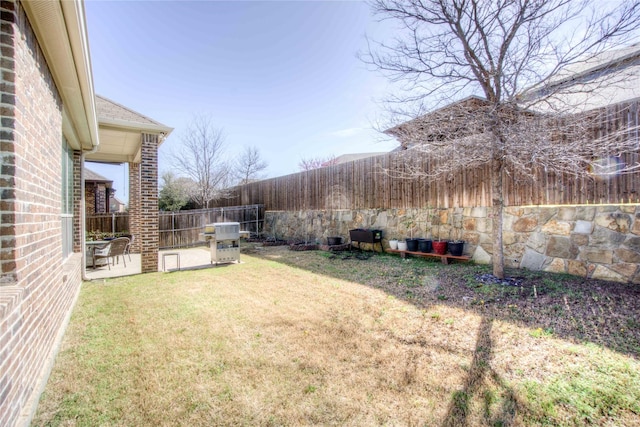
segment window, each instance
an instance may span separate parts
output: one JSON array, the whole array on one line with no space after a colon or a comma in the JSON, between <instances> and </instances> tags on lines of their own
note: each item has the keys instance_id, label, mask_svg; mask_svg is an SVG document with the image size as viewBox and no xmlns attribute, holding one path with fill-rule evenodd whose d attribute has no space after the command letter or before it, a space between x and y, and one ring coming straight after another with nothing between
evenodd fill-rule
<instances>
[{"instance_id":1,"label":"window","mask_svg":"<svg viewBox=\"0 0 640 427\"><path fill-rule=\"evenodd\" d=\"M61 173L61 195L62 199L61 208L61 222L63 259L68 257L73 251L73 151L63 136L62 146Z\"/></svg>"}]
</instances>

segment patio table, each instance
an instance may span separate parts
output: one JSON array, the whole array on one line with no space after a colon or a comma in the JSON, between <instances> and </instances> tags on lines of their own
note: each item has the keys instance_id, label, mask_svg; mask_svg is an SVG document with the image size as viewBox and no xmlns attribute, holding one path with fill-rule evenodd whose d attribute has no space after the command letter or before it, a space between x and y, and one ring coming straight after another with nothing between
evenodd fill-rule
<instances>
[{"instance_id":1,"label":"patio table","mask_svg":"<svg viewBox=\"0 0 640 427\"><path fill-rule=\"evenodd\" d=\"M106 251L108 244L111 242L107 240L100 240L96 241L85 241L86 249L86 255L85 257L86 261L85 263L86 267L93 267L93 256L95 252ZM103 266L107 264L108 260L105 258L97 259L96 266Z\"/></svg>"}]
</instances>

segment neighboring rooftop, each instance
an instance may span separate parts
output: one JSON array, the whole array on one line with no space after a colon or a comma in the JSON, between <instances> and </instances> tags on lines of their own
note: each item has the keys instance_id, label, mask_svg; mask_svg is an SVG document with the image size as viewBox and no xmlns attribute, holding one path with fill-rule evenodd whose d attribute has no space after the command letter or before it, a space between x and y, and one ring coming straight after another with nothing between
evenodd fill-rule
<instances>
[{"instance_id":1,"label":"neighboring rooftop","mask_svg":"<svg viewBox=\"0 0 640 427\"><path fill-rule=\"evenodd\" d=\"M640 42L620 49L611 50L595 55L587 60L571 64L563 69L550 81L524 91L520 106L531 114L555 112L562 113L578 113L640 99ZM417 141L433 139L447 140L454 137L459 138L482 131L483 123L473 120L473 114L477 109L487 105L487 101L481 97L471 96L432 111L417 118L402 123L384 131L400 141L402 150L408 148Z\"/></svg>"},{"instance_id":2,"label":"neighboring rooftop","mask_svg":"<svg viewBox=\"0 0 640 427\"><path fill-rule=\"evenodd\" d=\"M567 66L549 81L543 83L524 92L523 101L528 102L542 100L543 102L535 105L531 108L541 111L581 112L616 104L640 98L640 43L621 48L605 51L583 61L576 62Z\"/></svg>"},{"instance_id":3,"label":"neighboring rooftop","mask_svg":"<svg viewBox=\"0 0 640 427\"><path fill-rule=\"evenodd\" d=\"M371 152L369 153L356 153L346 154L335 157L333 164L339 164L349 162L366 158L373 157L385 154L388 152Z\"/></svg>"},{"instance_id":4,"label":"neighboring rooftop","mask_svg":"<svg viewBox=\"0 0 640 427\"><path fill-rule=\"evenodd\" d=\"M113 180L107 178L97 173L86 167L84 169L84 179L85 181L98 182L113 182Z\"/></svg>"}]
</instances>

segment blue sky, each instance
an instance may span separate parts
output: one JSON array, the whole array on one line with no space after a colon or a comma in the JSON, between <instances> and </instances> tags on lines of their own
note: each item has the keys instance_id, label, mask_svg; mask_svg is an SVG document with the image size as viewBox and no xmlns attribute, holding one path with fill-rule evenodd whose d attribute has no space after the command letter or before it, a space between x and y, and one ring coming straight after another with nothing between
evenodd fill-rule
<instances>
[{"instance_id":1,"label":"blue sky","mask_svg":"<svg viewBox=\"0 0 640 427\"><path fill-rule=\"evenodd\" d=\"M300 159L360 152L389 151L398 144L394 141L381 142L379 133L372 129L372 123L384 113L378 101L390 90L387 81L377 73L369 70L357 57L356 53L366 47L365 34L379 40L389 29L377 22L363 1L97 1L89 0L85 3L95 88L95 92L176 129L160 148L160 173L171 170L168 153L179 151L182 133L195 114L208 114L215 126L225 131L229 157L240 152L244 146L257 146L269 166L265 173L271 177L297 172ZM125 201L129 196L123 168L88 165L92 169L114 180L117 196Z\"/></svg>"}]
</instances>

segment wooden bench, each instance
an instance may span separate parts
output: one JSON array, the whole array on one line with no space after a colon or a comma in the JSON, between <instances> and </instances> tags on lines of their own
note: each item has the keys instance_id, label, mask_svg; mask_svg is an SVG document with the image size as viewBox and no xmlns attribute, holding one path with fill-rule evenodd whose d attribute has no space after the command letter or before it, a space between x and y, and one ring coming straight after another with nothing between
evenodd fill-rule
<instances>
[{"instance_id":1,"label":"wooden bench","mask_svg":"<svg viewBox=\"0 0 640 427\"><path fill-rule=\"evenodd\" d=\"M441 254L420 252L409 251L405 251L390 249L386 249L386 252L393 253L398 253L402 258L406 258L407 255L410 255L422 257L440 257L442 264L449 264L449 260L456 260L465 262L470 260L470 257L465 255L459 256L455 256L450 254L446 254L442 255Z\"/></svg>"}]
</instances>

